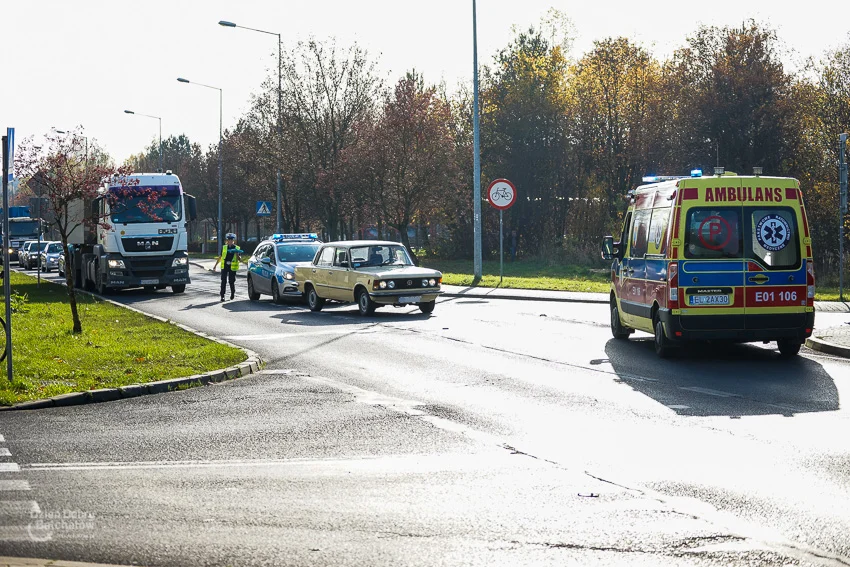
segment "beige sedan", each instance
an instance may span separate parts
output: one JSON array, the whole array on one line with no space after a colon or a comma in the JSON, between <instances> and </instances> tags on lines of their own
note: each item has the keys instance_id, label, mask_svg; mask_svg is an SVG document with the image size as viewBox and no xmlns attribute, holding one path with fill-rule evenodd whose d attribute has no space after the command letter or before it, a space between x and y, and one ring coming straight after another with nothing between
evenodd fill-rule
<instances>
[{"instance_id":1,"label":"beige sedan","mask_svg":"<svg viewBox=\"0 0 850 567\"><path fill-rule=\"evenodd\" d=\"M399 306L417 305L423 313L430 314L434 310L436 298L442 293L440 286L442 275L439 271L415 266L404 246L397 242L368 240L331 242L323 244L310 265L295 267L295 280L300 291L306 296L311 311L320 311L327 300L357 303L361 315L370 315L379 307L389 305Z\"/></svg>"}]
</instances>

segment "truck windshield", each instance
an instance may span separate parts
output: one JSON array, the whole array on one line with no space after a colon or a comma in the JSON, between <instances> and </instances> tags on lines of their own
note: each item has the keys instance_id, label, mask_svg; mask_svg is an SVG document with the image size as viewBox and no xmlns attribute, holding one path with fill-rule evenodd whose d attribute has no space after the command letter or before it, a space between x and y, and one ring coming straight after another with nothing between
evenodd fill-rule
<instances>
[{"instance_id":1,"label":"truck windshield","mask_svg":"<svg viewBox=\"0 0 850 567\"><path fill-rule=\"evenodd\" d=\"M38 234L38 221L33 220L31 221L14 222L10 219L9 225L10 235L13 237L36 235Z\"/></svg>"},{"instance_id":2,"label":"truck windshield","mask_svg":"<svg viewBox=\"0 0 850 567\"><path fill-rule=\"evenodd\" d=\"M182 219L181 197L179 191L172 187L147 187L140 186L131 188L118 188L110 191L111 220L116 223L127 223L173 222Z\"/></svg>"}]
</instances>

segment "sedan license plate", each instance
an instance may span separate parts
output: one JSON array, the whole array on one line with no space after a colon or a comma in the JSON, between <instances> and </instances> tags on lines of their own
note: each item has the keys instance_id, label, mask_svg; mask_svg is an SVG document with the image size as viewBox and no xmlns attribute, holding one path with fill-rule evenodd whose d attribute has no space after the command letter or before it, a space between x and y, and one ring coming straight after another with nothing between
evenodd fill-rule
<instances>
[{"instance_id":1,"label":"sedan license plate","mask_svg":"<svg viewBox=\"0 0 850 567\"><path fill-rule=\"evenodd\" d=\"M729 295L695 295L690 297L690 305L729 305Z\"/></svg>"},{"instance_id":2,"label":"sedan license plate","mask_svg":"<svg viewBox=\"0 0 850 567\"><path fill-rule=\"evenodd\" d=\"M159 284L159 280L157 279L144 279L140 280L140 285L154 285Z\"/></svg>"},{"instance_id":3,"label":"sedan license plate","mask_svg":"<svg viewBox=\"0 0 850 567\"><path fill-rule=\"evenodd\" d=\"M398 302L403 304L404 303L417 303L421 301L421 296L401 296L398 298Z\"/></svg>"}]
</instances>

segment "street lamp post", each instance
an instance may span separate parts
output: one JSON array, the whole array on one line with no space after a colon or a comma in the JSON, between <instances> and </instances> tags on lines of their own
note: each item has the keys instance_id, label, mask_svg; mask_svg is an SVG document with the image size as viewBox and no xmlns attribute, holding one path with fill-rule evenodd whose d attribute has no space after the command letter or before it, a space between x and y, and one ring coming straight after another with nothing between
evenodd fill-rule
<instances>
[{"instance_id":1,"label":"street lamp post","mask_svg":"<svg viewBox=\"0 0 850 567\"><path fill-rule=\"evenodd\" d=\"M473 114L474 138L473 142L474 162L474 246L474 280L480 280L482 276L481 216L480 158L479 96L477 45L476 1L473 0L472 4L473 10L473 57L474 73Z\"/></svg>"},{"instance_id":2,"label":"street lamp post","mask_svg":"<svg viewBox=\"0 0 850 567\"><path fill-rule=\"evenodd\" d=\"M238 25L234 23L226 21L219 21L219 25L224 27L239 28L266 34L271 35L276 35L278 39L278 97L277 128L279 144L282 138L282 120L281 103L282 81L281 73L282 59L281 34L253 28ZM276 233L281 233L282 217L282 191L281 187L282 181L278 157L278 166L276 170Z\"/></svg>"},{"instance_id":3,"label":"street lamp post","mask_svg":"<svg viewBox=\"0 0 850 567\"><path fill-rule=\"evenodd\" d=\"M146 117L157 119L159 122L159 172L163 173L162 152L161 123L161 118L157 116L143 114L135 112L131 110L124 110L124 113Z\"/></svg>"},{"instance_id":4,"label":"street lamp post","mask_svg":"<svg viewBox=\"0 0 850 567\"><path fill-rule=\"evenodd\" d=\"M220 132L218 150L218 210L217 243L220 246L223 241L223 201L222 178L222 157L221 153L222 145L222 102L223 96L222 89L217 87L190 81L184 78L177 78L178 82L185 83L189 83L219 91L220 99Z\"/></svg>"}]
</instances>

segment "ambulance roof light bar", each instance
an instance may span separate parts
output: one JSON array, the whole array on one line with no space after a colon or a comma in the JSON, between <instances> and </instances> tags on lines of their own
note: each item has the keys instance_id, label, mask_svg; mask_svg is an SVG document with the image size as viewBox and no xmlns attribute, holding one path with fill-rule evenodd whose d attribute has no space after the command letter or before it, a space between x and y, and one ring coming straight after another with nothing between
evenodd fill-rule
<instances>
[{"instance_id":1,"label":"ambulance roof light bar","mask_svg":"<svg viewBox=\"0 0 850 567\"><path fill-rule=\"evenodd\" d=\"M700 169L692 169L690 173L691 178L702 177L702 170Z\"/></svg>"},{"instance_id":2,"label":"ambulance roof light bar","mask_svg":"<svg viewBox=\"0 0 850 567\"><path fill-rule=\"evenodd\" d=\"M756 176L761 176L763 172L763 168L761 167L756 166L754 167L753 168L753 175Z\"/></svg>"},{"instance_id":3,"label":"ambulance roof light bar","mask_svg":"<svg viewBox=\"0 0 850 567\"><path fill-rule=\"evenodd\" d=\"M653 183L665 181L681 179L687 176L668 176L658 175L656 176L646 176L642 177L642 183Z\"/></svg>"},{"instance_id":4,"label":"ambulance roof light bar","mask_svg":"<svg viewBox=\"0 0 850 567\"><path fill-rule=\"evenodd\" d=\"M714 175L718 176L722 176L725 172L725 167L715 167L714 170Z\"/></svg>"}]
</instances>

